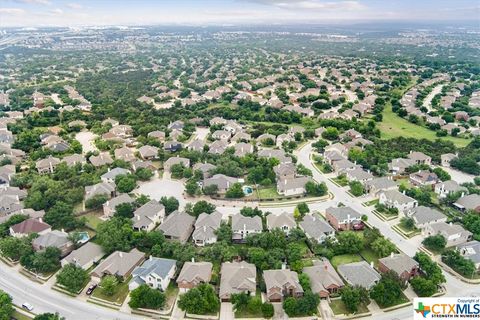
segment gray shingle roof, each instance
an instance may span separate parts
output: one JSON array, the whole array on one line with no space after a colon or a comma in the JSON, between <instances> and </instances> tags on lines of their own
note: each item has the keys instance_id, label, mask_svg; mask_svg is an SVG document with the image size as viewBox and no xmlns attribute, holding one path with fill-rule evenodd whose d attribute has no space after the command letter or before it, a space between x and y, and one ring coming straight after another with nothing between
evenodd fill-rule
<instances>
[{"instance_id":1,"label":"gray shingle roof","mask_svg":"<svg viewBox=\"0 0 480 320\"><path fill-rule=\"evenodd\" d=\"M413 259L405 254L401 253L402 254L397 254L379 259L379 262L386 266L389 270L393 271L399 275L400 275L404 272L411 272L412 269L419 266L418 262Z\"/></svg>"},{"instance_id":2,"label":"gray shingle roof","mask_svg":"<svg viewBox=\"0 0 480 320\"><path fill-rule=\"evenodd\" d=\"M369 289L380 280L381 277L379 273L365 261L346 264L340 265L339 264L338 269L339 274L352 286L358 285L365 288Z\"/></svg>"},{"instance_id":3,"label":"gray shingle roof","mask_svg":"<svg viewBox=\"0 0 480 320\"><path fill-rule=\"evenodd\" d=\"M229 297L232 294L239 293L247 291L252 292L256 292L256 269L255 265L243 261L241 262L226 262L222 264L221 273L221 280L219 294L221 298Z\"/></svg>"},{"instance_id":4,"label":"gray shingle roof","mask_svg":"<svg viewBox=\"0 0 480 320\"><path fill-rule=\"evenodd\" d=\"M144 279L148 276L152 274L156 275L163 279L165 279L170 271L176 264L176 260L161 258L154 257L150 256L150 258L144 261L144 263L140 266L135 268L132 273L133 277L131 281L140 284L145 283Z\"/></svg>"},{"instance_id":5,"label":"gray shingle roof","mask_svg":"<svg viewBox=\"0 0 480 320\"><path fill-rule=\"evenodd\" d=\"M436 221L436 220L445 218L447 217L437 210L435 210L431 208L423 206L418 206L411 211L411 216L417 224L423 224Z\"/></svg>"},{"instance_id":6,"label":"gray shingle roof","mask_svg":"<svg viewBox=\"0 0 480 320\"><path fill-rule=\"evenodd\" d=\"M330 207L326 209L326 212L331 214L333 216L339 221L342 221L347 219L348 218L352 219L354 218L361 219L362 215L350 207L346 206L344 207Z\"/></svg>"},{"instance_id":7,"label":"gray shingle roof","mask_svg":"<svg viewBox=\"0 0 480 320\"><path fill-rule=\"evenodd\" d=\"M173 211L169 216L165 218L163 223L158 227L158 230L163 232L167 236L179 239L181 241L187 241L192 231L193 225L195 221L195 218L184 212Z\"/></svg>"},{"instance_id":8,"label":"gray shingle roof","mask_svg":"<svg viewBox=\"0 0 480 320\"><path fill-rule=\"evenodd\" d=\"M212 273L212 269L213 265L209 262L185 262L181 271L177 279L177 283L184 282L193 283L196 285L202 282L206 283L210 282Z\"/></svg>"},{"instance_id":9,"label":"gray shingle roof","mask_svg":"<svg viewBox=\"0 0 480 320\"><path fill-rule=\"evenodd\" d=\"M304 231L309 237L317 239L323 236L327 233L334 232L334 229L327 222L316 215L312 214L313 215L306 215L300 223L300 225Z\"/></svg>"},{"instance_id":10,"label":"gray shingle roof","mask_svg":"<svg viewBox=\"0 0 480 320\"><path fill-rule=\"evenodd\" d=\"M342 280L328 259L324 258L320 258L320 260L313 260L313 266L303 268L303 272L309 276L310 282L313 293L318 293L322 291L328 291L328 286L334 285L340 287L344 285Z\"/></svg>"},{"instance_id":11,"label":"gray shingle roof","mask_svg":"<svg viewBox=\"0 0 480 320\"><path fill-rule=\"evenodd\" d=\"M259 216L249 217L243 216L242 214L238 213L232 216L232 230L243 230L245 225L246 230L262 230L262 221L260 217Z\"/></svg>"}]
</instances>

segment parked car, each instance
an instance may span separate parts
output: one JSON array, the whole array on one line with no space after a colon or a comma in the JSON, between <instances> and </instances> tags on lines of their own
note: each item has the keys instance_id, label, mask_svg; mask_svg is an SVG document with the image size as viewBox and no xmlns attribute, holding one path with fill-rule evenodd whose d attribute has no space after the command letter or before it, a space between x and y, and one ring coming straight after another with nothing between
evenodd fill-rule
<instances>
[{"instance_id":1,"label":"parked car","mask_svg":"<svg viewBox=\"0 0 480 320\"><path fill-rule=\"evenodd\" d=\"M91 285L90 285L86 291L87 296L88 295L91 295L96 288L97 286L97 284L93 284Z\"/></svg>"},{"instance_id":2,"label":"parked car","mask_svg":"<svg viewBox=\"0 0 480 320\"><path fill-rule=\"evenodd\" d=\"M365 224L364 223L360 221L360 222L357 223L352 226L352 229L355 231L360 231L364 229L365 228Z\"/></svg>"},{"instance_id":3,"label":"parked car","mask_svg":"<svg viewBox=\"0 0 480 320\"><path fill-rule=\"evenodd\" d=\"M26 302L22 304L22 308L28 310L28 311L32 311L33 310L33 306L30 304Z\"/></svg>"}]
</instances>

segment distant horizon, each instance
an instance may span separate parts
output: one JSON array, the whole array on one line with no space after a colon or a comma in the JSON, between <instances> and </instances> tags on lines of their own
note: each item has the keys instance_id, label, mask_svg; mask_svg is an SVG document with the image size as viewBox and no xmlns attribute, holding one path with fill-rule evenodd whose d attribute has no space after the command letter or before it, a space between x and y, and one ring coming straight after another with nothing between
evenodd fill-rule
<instances>
[{"instance_id":1,"label":"distant horizon","mask_svg":"<svg viewBox=\"0 0 480 320\"><path fill-rule=\"evenodd\" d=\"M418 23L422 24L451 23L479 24L480 6L478 0L390 0L386 1L376 0L206 0L202 1L186 0L167 0L155 2L146 0L124 1L102 0L103 1L85 0L77 2L66 0L0 0L0 28L45 27L132 26L196 26L287 25L310 24L327 25L340 25L362 23Z\"/></svg>"}]
</instances>

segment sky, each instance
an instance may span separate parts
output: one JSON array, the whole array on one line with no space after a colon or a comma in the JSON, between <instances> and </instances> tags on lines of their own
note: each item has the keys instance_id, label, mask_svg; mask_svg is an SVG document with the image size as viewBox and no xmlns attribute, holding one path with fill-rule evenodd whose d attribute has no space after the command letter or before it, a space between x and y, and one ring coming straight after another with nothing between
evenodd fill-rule
<instances>
[{"instance_id":1,"label":"sky","mask_svg":"<svg viewBox=\"0 0 480 320\"><path fill-rule=\"evenodd\" d=\"M281 24L314 24L349 23L379 21L412 21L419 22L442 21L480 21L480 0L129 0L0 0L0 27L78 26L109 25L210 25Z\"/></svg>"}]
</instances>

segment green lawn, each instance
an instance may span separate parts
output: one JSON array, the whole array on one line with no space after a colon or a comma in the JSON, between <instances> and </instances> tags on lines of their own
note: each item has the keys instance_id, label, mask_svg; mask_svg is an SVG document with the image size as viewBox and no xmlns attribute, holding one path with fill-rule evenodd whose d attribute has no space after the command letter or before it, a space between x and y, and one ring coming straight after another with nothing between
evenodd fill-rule
<instances>
[{"instance_id":1,"label":"green lawn","mask_svg":"<svg viewBox=\"0 0 480 320\"><path fill-rule=\"evenodd\" d=\"M339 185L343 187L348 185L348 180L344 176L341 178L333 178L332 180L338 184Z\"/></svg>"},{"instance_id":2,"label":"green lawn","mask_svg":"<svg viewBox=\"0 0 480 320\"><path fill-rule=\"evenodd\" d=\"M336 268L340 265L354 262L358 262L362 261L362 259L360 255L356 254L343 254L345 255L340 255L334 256L331 260L332 265Z\"/></svg>"},{"instance_id":3,"label":"green lawn","mask_svg":"<svg viewBox=\"0 0 480 320\"><path fill-rule=\"evenodd\" d=\"M377 266L379 257L369 248L365 248L367 249L363 249L360 253L363 258L369 262L369 263L373 261L375 266Z\"/></svg>"},{"instance_id":4,"label":"green lawn","mask_svg":"<svg viewBox=\"0 0 480 320\"><path fill-rule=\"evenodd\" d=\"M379 203L379 200L377 199L373 199L375 200L368 201L363 203L364 205L369 206L373 206Z\"/></svg>"},{"instance_id":5,"label":"green lawn","mask_svg":"<svg viewBox=\"0 0 480 320\"><path fill-rule=\"evenodd\" d=\"M105 295L101 287L98 287L93 293L93 297L108 301L119 304L122 304L124 300L125 300L129 293L129 291L128 284L130 279L127 279L127 280L117 285L116 289L113 295L111 296Z\"/></svg>"},{"instance_id":6,"label":"green lawn","mask_svg":"<svg viewBox=\"0 0 480 320\"><path fill-rule=\"evenodd\" d=\"M91 228L95 230L96 230L99 224L99 223L103 222L100 218L98 214L95 213L97 212L93 212L82 216L86 218L86 225Z\"/></svg>"},{"instance_id":7,"label":"green lawn","mask_svg":"<svg viewBox=\"0 0 480 320\"><path fill-rule=\"evenodd\" d=\"M18 320L29 320L33 319L33 317L29 317L15 310L12 316L13 319Z\"/></svg>"},{"instance_id":8,"label":"green lawn","mask_svg":"<svg viewBox=\"0 0 480 320\"><path fill-rule=\"evenodd\" d=\"M178 287L173 283L171 282L167 288L165 292L166 302L164 309L168 310L175 302L177 296L179 291Z\"/></svg>"},{"instance_id":9,"label":"green lawn","mask_svg":"<svg viewBox=\"0 0 480 320\"><path fill-rule=\"evenodd\" d=\"M260 199L266 199L277 198L281 197L277 192L276 187L274 186L267 188L260 188L256 190L258 190L258 194Z\"/></svg>"},{"instance_id":10,"label":"green lawn","mask_svg":"<svg viewBox=\"0 0 480 320\"><path fill-rule=\"evenodd\" d=\"M405 303L409 302L410 300L402 293L400 297L394 302L391 305L387 306L383 306L379 304L379 305L381 309L388 308Z\"/></svg>"},{"instance_id":11,"label":"green lawn","mask_svg":"<svg viewBox=\"0 0 480 320\"><path fill-rule=\"evenodd\" d=\"M336 299L331 301L330 306L332 310L335 315L348 314L348 312L345 306L345 305L341 299ZM368 308L363 304L360 304L358 308L357 314L365 313L369 312Z\"/></svg>"},{"instance_id":12,"label":"green lawn","mask_svg":"<svg viewBox=\"0 0 480 320\"><path fill-rule=\"evenodd\" d=\"M386 105L386 106L383 112L383 121L377 124L381 132L381 137L384 139L389 139L399 137L409 137L419 139L423 138L434 141L439 138L436 136L435 132L424 127L412 123L400 117L392 111L391 105ZM448 136L446 137L439 137L443 140L451 141L458 147L464 147L472 140Z\"/></svg>"}]
</instances>

